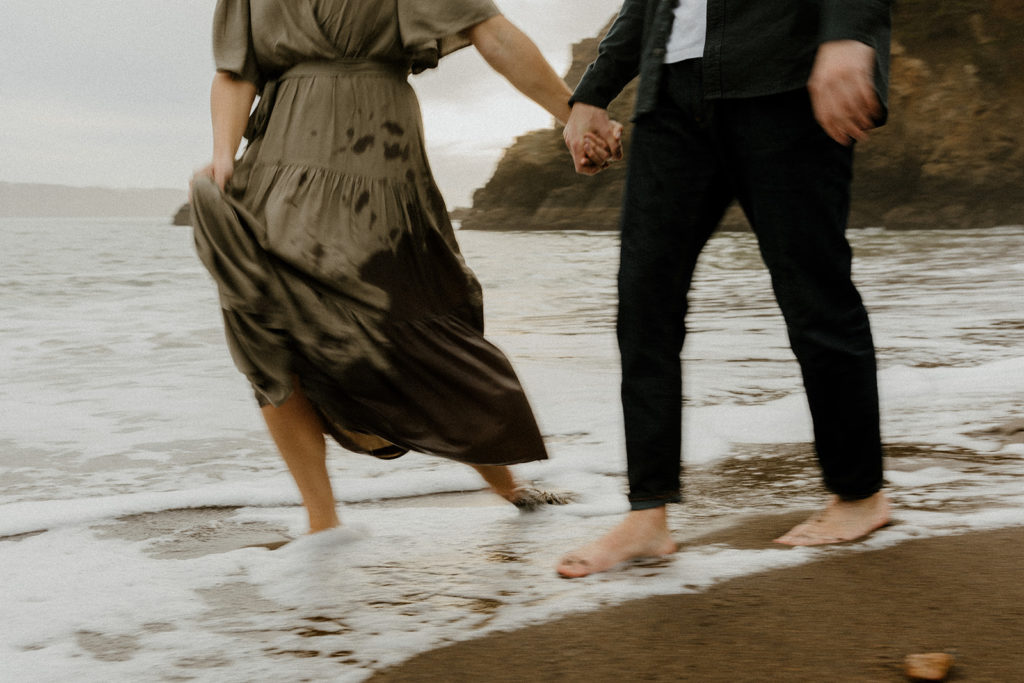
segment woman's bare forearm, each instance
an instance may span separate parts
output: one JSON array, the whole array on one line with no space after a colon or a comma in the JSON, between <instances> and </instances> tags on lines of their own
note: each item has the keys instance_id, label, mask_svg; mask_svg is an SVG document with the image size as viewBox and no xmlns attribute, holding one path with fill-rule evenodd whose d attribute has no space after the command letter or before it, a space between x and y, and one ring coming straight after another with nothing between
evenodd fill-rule
<instances>
[{"instance_id":1,"label":"woman's bare forearm","mask_svg":"<svg viewBox=\"0 0 1024 683\"><path fill-rule=\"evenodd\" d=\"M240 145L257 91L256 86L249 82L242 80L227 72L219 71L215 74L211 87L210 101L213 132L213 162L233 161Z\"/></svg>"},{"instance_id":2,"label":"woman's bare forearm","mask_svg":"<svg viewBox=\"0 0 1024 683\"><path fill-rule=\"evenodd\" d=\"M489 65L508 80L514 87L548 111L562 124L567 120L570 112L569 101L572 93L562 78L558 76L537 47L527 36L504 17L499 15L470 28L467 35Z\"/></svg>"}]
</instances>

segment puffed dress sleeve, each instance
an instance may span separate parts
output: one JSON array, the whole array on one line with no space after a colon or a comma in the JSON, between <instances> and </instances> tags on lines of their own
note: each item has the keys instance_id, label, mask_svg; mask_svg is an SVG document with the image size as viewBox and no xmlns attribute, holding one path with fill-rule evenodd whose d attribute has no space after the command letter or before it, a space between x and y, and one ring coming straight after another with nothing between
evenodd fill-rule
<instances>
[{"instance_id":1,"label":"puffed dress sleeve","mask_svg":"<svg viewBox=\"0 0 1024 683\"><path fill-rule=\"evenodd\" d=\"M485 20L500 14L499 10L491 0L397 0L399 28L404 49L412 57L412 71L417 73L426 69L436 67L440 58L471 44L465 34L466 30Z\"/></svg>"},{"instance_id":2,"label":"puffed dress sleeve","mask_svg":"<svg viewBox=\"0 0 1024 683\"><path fill-rule=\"evenodd\" d=\"M215 11L213 25L213 45L214 59L217 70L231 73L262 88L264 80L261 74L254 50L250 14L249 0L218 0Z\"/></svg>"}]
</instances>

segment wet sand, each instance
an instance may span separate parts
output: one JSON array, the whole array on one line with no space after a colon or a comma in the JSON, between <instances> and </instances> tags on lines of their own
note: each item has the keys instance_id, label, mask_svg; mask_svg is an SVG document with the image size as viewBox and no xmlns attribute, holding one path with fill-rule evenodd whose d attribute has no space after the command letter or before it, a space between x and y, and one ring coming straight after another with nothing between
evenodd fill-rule
<instances>
[{"instance_id":1,"label":"wet sand","mask_svg":"<svg viewBox=\"0 0 1024 683\"><path fill-rule=\"evenodd\" d=\"M1024 540L1024 526L910 541L884 550L858 551L855 544L818 562L732 579L701 593L652 597L511 632L496 633L428 652L372 676L370 681L616 681L826 681L877 682L906 680L902 663L908 653L949 652L957 659L946 681L997 682L1024 681ZM739 548L767 547L767 540L801 518L799 514L758 517L744 524L691 541L685 545L719 543ZM642 582L642 570L636 567L620 570L635 572Z\"/></svg>"}]
</instances>

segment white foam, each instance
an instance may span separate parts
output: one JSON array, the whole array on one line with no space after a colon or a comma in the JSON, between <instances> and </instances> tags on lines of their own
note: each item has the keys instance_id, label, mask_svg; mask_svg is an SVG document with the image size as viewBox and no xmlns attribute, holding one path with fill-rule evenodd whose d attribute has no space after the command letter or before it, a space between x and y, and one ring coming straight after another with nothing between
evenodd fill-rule
<instances>
[{"instance_id":1,"label":"white foam","mask_svg":"<svg viewBox=\"0 0 1024 683\"><path fill-rule=\"evenodd\" d=\"M616 240L614 234L461 234L464 251L486 287L490 335L509 353L535 408L553 460L517 467L521 477L578 494L578 503L527 516L504 504L463 506L427 495L480 490L481 480L467 467L415 454L388 463L331 449L329 465L346 529L299 540L273 552L231 538L268 542L303 533L305 523L295 487L269 442L248 388L226 357L212 284L195 261L187 231L130 223L6 222L0 244L10 258L0 295L8 313L0 330L6 374L0 389L0 537L45 532L0 542L0 657L11 680L147 680L155 670L221 682L290 679L298 665L310 680L359 681L373 670L439 644L647 595L700 590L730 577L800 563L851 549L752 550L689 544L672 559L572 582L555 579L552 567L562 551L597 537L626 510L618 364L614 335ZM878 344L885 439L915 448L905 465L888 472L898 523L874 535L857 549L883 548L907 539L1024 524L1024 445L1006 445L987 430L1021 414L1024 359L1015 340L1024 273L1013 253L1024 233L1019 229L935 236L868 231L854 236L858 270ZM799 373L750 235L726 234L711 241L695 282L685 369L684 460L696 475L738 453L755 464L766 456L747 444L778 445L763 451L784 454L812 439ZM686 505L676 521L689 539L740 517L817 503L816 472L809 469L750 484L764 495ZM184 526L139 527L138 513L207 508Z\"/></svg>"},{"instance_id":2,"label":"white foam","mask_svg":"<svg viewBox=\"0 0 1024 683\"><path fill-rule=\"evenodd\" d=\"M920 470L907 472L908 471L888 470L886 477L890 484L903 487L909 487L945 484L963 480L966 475L943 467L928 467Z\"/></svg>"}]
</instances>

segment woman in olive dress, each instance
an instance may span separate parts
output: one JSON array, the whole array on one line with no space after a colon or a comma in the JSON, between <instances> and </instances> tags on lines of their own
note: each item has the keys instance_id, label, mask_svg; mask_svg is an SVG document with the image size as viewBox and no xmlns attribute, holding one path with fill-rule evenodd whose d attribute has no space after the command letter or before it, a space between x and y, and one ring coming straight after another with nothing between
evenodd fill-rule
<instances>
[{"instance_id":1,"label":"woman in olive dress","mask_svg":"<svg viewBox=\"0 0 1024 683\"><path fill-rule=\"evenodd\" d=\"M548 457L524 391L506 357L483 337L482 289L464 262L425 155L420 110L407 75L437 66L440 57L471 44L512 84L563 122L568 117L570 92L530 40L502 16L490 0L218 0L214 22L215 74L211 90L214 160L192 180L192 205L198 254L217 284L229 349L236 365L250 380L270 432L298 486L313 532L340 525L325 462L325 433L348 449L389 459L414 449L474 466L497 493L523 508L561 499L518 484L506 466ZM617 142L594 141L594 164L617 154ZM234 157L244 135L248 142L240 159Z\"/></svg>"}]
</instances>

